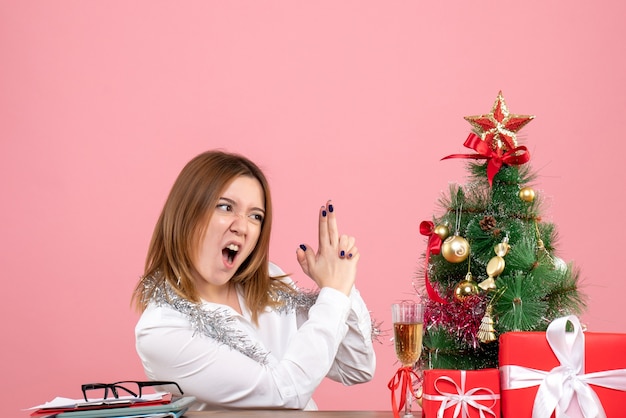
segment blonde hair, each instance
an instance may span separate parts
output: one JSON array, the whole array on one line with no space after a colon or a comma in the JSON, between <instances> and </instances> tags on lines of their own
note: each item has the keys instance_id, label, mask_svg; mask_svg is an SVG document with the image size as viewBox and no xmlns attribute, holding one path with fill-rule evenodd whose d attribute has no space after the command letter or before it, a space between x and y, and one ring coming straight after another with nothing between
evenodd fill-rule
<instances>
[{"instance_id":1,"label":"blonde hair","mask_svg":"<svg viewBox=\"0 0 626 418\"><path fill-rule=\"evenodd\" d=\"M146 259L144 273L136 287L132 297L139 312L144 310L157 288L167 283L175 290L178 295L196 303L201 301L192 280L196 271L193 262L193 255L207 226L215 206L226 187L236 178L242 176L249 176L258 180L264 194L265 214L257 244L252 252L235 273L231 280L242 287L245 300L252 313L252 319L256 322L258 315L265 307L276 305L275 299L277 289L291 290L279 278L270 277L268 269L270 236L272 219L272 207L269 185L265 176L258 166L248 159L240 155L218 151L207 151L197 156L187 163L180 173L171 190L155 226Z\"/></svg>"}]
</instances>

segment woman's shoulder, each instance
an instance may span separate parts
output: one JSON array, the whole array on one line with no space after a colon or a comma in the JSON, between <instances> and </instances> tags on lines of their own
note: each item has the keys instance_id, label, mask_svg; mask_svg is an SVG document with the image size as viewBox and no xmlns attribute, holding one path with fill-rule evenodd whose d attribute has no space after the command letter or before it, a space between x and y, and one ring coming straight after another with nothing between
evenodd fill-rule
<instances>
[{"instance_id":1,"label":"woman's shoulder","mask_svg":"<svg viewBox=\"0 0 626 418\"><path fill-rule=\"evenodd\" d=\"M183 324L187 322L185 316L171 306L163 304L158 304L151 301L141 315L138 324L147 327L154 325L164 325Z\"/></svg>"},{"instance_id":2,"label":"woman's shoulder","mask_svg":"<svg viewBox=\"0 0 626 418\"><path fill-rule=\"evenodd\" d=\"M276 264L270 261L268 264L269 275L272 277L286 276L286 273Z\"/></svg>"},{"instance_id":3,"label":"woman's shoulder","mask_svg":"<svg viewBox=\"0 0 626 418\"><path fill-rule=\"evenodd\" d=\"M275 263L269 262L268 268L270 277L275 278L279 280L284 283L285 283L294 288L297 287L294 281L291 276Z\"/></svg>"}]
</instances>

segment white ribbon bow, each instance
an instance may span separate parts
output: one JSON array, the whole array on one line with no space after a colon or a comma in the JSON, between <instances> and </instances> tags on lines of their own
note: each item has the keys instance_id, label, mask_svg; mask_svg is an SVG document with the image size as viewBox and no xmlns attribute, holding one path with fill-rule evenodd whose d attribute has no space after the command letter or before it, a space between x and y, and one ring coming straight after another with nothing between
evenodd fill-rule
<instances>
[{"instance_id":1,"label":"white ribbon bow","mask_svg":"<svg viewBox=\"0 0 626 418\"><path fill-rule=\"evenodd\" d=\"M465 393L466 370L461 370L461 385L460 388L453 379L447 376L442 376L436 379L434 384L435 390L441 395L432 395L424 393L423 398L429 400L442 402L437 414L437 418L443 418L446 409L455 406L453 418L458 418L462 410L462 418L469 417L469 406L478 410L481 418L485 418L485 412L496 417L492 409L500 395L487 388L474 388ZM455 387L458 393L450 393L439 390L437 383L441 380L451 382ZM490 408L476 401L494 400ZM491 394L477 395L475 393L482 390Z\"/></svg>"},{"instance_id":2,"label":"white ribbon bow","mask_svg":"<svg viewBox=\"0 0 626 418\"><path fill-rule=\"evenodd\" d=\"M571 315L555 319L547 328L546 339L561 364L548 372L514 365L500 366L502 390L526 388L539 385L533 408L532 418L549 418L554 411L556 418L566 418L570 417L565 413L575 395L584 418L607 418L600 400L590 384L622 391L626 391L626 369L611 370L585 374L584 356L585 348L584 336L578 317ZM566 326L568 321L572 323L575 332L566 332Z\"/></svg>"}]
</instances>

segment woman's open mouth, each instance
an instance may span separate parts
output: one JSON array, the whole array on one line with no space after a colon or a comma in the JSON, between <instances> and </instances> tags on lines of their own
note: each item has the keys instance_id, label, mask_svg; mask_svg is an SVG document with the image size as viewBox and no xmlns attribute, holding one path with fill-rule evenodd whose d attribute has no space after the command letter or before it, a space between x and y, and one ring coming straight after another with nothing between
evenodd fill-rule
<instances>
[{"instance_id":1,"label":"woman's open mouth","mask_svg":"<svg viewBox=\"0 0 626 418\"><path fill-rule=\"evenodd\" d=\"M238 245L234 244L229 244L231 245L226 246L222 251L223 256L227 263L227 264L232 265L238 253L239 249L240 249Z\"/></svg>"}]
</instances>

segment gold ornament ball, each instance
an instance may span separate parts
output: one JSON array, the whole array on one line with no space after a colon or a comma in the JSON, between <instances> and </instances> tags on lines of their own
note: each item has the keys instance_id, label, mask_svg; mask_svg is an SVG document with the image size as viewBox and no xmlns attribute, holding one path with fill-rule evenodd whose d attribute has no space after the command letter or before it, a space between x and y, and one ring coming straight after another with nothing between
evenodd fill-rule
<instances>
[{"instance_id":1,"label":"gold ornament ball","mask_svg":"<svg viewBox=\"0 0 626 418\"><path fill-rule=\"evenodd\" d=\"M466 260L469 255L470 251L470 245L466 239L458 235L447 237L444 241L441 248L441 253L446 260L453 263L458 263Z\"/></svg>"},{"instance_id":2,"label":"gold ornament ball","mask_svg":"<svg viewBox=\"0 0 626 418\"><path fill-rule=\"evenodd\" d=\"M445 224L441 224L443 225L437 225L434 229L434 233L439 236L441 240L445 240L449 235L449 227Z\"/></svg>"},{"instance_id":3,"label":"gold ornament ball","mask_svg":"<svg viewBox=\"0 0 626 418\"><path fill-rule=\"evenodd\" d=\"M480 292L477 283L472 280L462 280L455 288L454 293L456 300L462 301L469 296L476 295Z\"/></svg>"},{"instance_id":4,"label":"gold ornament ball","mask_svg":"<svg viewBox=\"0 0 626 418\"><path fill-rule=\"evenodd\" d=\"M535 191L530 187L525 187L520 190L519 195L519 196L523 201L527 202L531 202L534 200L535 196Z\"/></svg>"}]
</instances>

